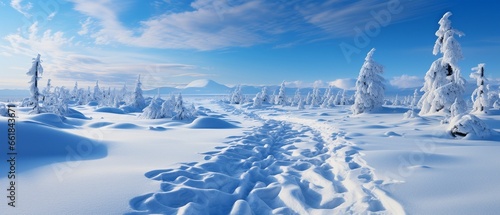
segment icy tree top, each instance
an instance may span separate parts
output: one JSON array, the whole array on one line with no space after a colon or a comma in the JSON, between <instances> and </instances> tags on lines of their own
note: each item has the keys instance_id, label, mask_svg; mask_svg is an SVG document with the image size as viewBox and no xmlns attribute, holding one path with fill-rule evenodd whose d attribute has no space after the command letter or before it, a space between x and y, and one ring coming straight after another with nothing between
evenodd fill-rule
<instances>
[{"instance_id":1,"label":"icy tree top","mask_svg":"<svg viewBox=\"0 0 500 215\"><path fill-rule=\"evenodd\" d=\"M373 59L373 55L376 49L374 48L372 48L367 54L367 56L365 58L366 61L372 61Z\"/></svg>"},{"instance_id":2,"label":"icy tree top","mask_svg":"<svg viewBox=\"0 0 500 215\"><path fill-rule=\"evenodd\" d=\"M454 59L461 59L461 50L459 45L453 37L454 34L456 34L460 37L464 35L462 32L452 28L451 26L451 22L448 18L453 14L450 12L448 12L443 15L439 22L440 28L436 31L435 35L438 37L434 45L433 54L436 55L439 53L442 53L446 55L447 50L452 52Z\"/></svg>"},{"instance_id":3,"label":"icy tree top","mask_svg":"<svg viewBox=\"0 0 500 215\"><path fill-rule=\"evenodd\" d=\"M40 76L43 72L43 66L42 68L40 57L41 57L39 53L36 58L33 58L32 66L28 72L25 74L30 75L35 75L37 71Z\"/></svg>"},{"instance_id":4,"label":"icy tree top","mask_svg":"<svg viewBox=\"0 0 500 215\"><path fill-rule=\"evenodd\" d=\"M477 81L477 86L479 86L485 84L481 82L484 82L486 78L484 76L484 68L485 64L483 63L480 64L479 63L477 67L473 67L471 70L476 72L474 72L470 74L470 78L476 79Z\"/></svg>"}]
</instances>

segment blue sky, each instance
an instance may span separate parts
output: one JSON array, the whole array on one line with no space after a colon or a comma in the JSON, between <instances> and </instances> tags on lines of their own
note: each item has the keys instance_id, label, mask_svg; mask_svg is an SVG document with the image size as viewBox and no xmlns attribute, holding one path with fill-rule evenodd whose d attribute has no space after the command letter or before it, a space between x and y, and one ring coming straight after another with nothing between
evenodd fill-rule
<instances>
[{"instance_id":1,"label":"blue sky","mask_svg":"<svg viewBox=\"0 0 500 215\"><path fill-rule=\"evenodd\" d=\"M329 84L349 89L357 76L366 54L372 47L377 49L374 58L385 67L385 77L389 84L399 87L414 87L422 84L425 73L437 56L432 55L438 21L447 10L452 12L452 26L464 32L465 36L458 39L462 46L465 59L459 63L464 77L468 77L471 68L480 63L486 63L486 72L492 81L498 80L500 68L500 31L498 27L500 2L492 0L465 1L365 0L356 1L338 0L255 0L251 1L233 0L157 0L153 1L127 0L49 0L45 1L25 0L0 0L0 67L0 88L23 89L28 87L26 72L37 53L41 53L45 70L42 83L51 78L54 85L72 86L76 80L81 87L92 86L97 79L102 86L133 85L137 75L141 74L145 88L182 85L197 79L211 79L224 84L279 85L284 79L290 85L305 87L315 84L325 86Z\"/></svg>"}]
</instances>

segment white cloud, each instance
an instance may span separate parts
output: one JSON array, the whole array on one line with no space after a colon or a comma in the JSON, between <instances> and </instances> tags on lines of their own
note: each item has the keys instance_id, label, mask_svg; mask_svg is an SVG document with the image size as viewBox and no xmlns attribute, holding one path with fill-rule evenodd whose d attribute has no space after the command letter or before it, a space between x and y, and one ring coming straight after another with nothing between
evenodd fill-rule
<instances>
[{"instance_id":1,"label":"white cloud","mask_svg":"<svg viewBox=\"0 0 500 215\"><path fill-rule=\"evenodd\" d=\"M95 20L96 31L89 35L98 44L122 43L126 45L149 48L193 49L200 50L206 50L223 49L229 47L246 47L271 42L277 40L279 35L292 32L296 33L296 38L286 44L275 46L281 48L326 37L340 37L351 36L355 33L352 29L356 26L361 26L374 19L370 12L377 11L387 8L388 2L384 0L364 1L356 1L352 2L336 0L325 1L305 0L275 1L260 0L246 1L212 0L195 0L190 4L191 10L177 11L169 11L162 14L146 18L138 23L139 27L126 28L119 20L120 13L130 13L134 11L127 11L122 1L114 0L71 0L75 5L75 10ZM393 23L413 17L420 8L431 8L438 3L405 2L404 2L406 10L396 16L391 16L391 23ZM82 35L87 32L82 25ZM153 5L162 5L157 0Z\"/></svg>"},{"instance_id":2,"label":"white cloud","mask_svg":"<svg viewBox=\"0 0 500 215\"><path fill-rule=\"evenodd\" d=\"M80 21L81 26L81 30L77 32L80 35L85 35L89 33L89 29L91 24L93 23L90 17L88 17L85 21L81 22Z\"/></svg>"},{"instance_id":3,"label":"white cloud","mask_svg":"<svg viewBox=\"0 0 500 215\"><path fill-rule=\"evenodd\" d=\"M338 79L333 81L329 83L329 85L334 87L346 90L351 90L355 89L356 79L352 78L347 78L345 79Z\"/></svg>"},{"instance_id":4,"label":"white cloud","mask_svg":"<svg viewBox=\"0 0 500 215\"><path fill-rule=\"evenodd\" d=\"M141 27L131 28L126 28L118 19L121 8L116 9L121 2L109 0L104 2L93 0L71 0L76 4L74 9L94 19L98 27L97 31L89 35L99 44L107 44L115 42L133 46L151 48L163 48L186 49L208 50L221 49L229 47L245 47L272 41L274 36L281 33L293 30L295 25L284 25L283 23L299 19L289 17L287 12L276 7L277 3L261 0L234 3L230 4L226 1L216 0L197 0L191 3L193 10L174 13L166 13L151 17L139 23Z\"/></svg>"},{"instance_id":5,"label":"white cloud","mask_svg":"<svg viewBox=\"0 0 500 215\"><path fill-rule=\"evenodd\" d=\"M18 12L22 14L26 17L30 17L31 16L28 12L32 7L32 3L30 2L24 5L22 5L22 1L24 0L11 0L11 4L10 2L11 7L18 11Z\"/></svg>"},{"instance_id":6,"label":"white cloud","mask_svg":"<svg viewBox=\"0 0 500 215\"><path fill-rule=\"evenodd\" d=\"M57 13L55 12L50 13L47 17L47 20L51 21L55 16Z\"/></svg>"},{"instance_id":7,"label":"white cloud","mask_svg":"<svg viewBox=\"0 0 500 215\"><path fill-rule=\"evenodd\" d=\"M391 85L401 89L409 88L413 88L420 87L423 85L424 81L424 79L416 76L403 75L398 77L393 77L390 81L390 83Z\"/></svg>"},{"instance_id":8,"label":"white cloud","mask_svg":"<svg viewBox=\"0 0 500 215\"><path fill-rule=\"evenodd\" d=\"M44 66L45 72L44 77L52 78L62 85L71 86L76 80L83 84L92 83L98 80L109 86L120 86L126 83L134 83L138 74L142 74L144 87L155 87L169 85L169 82L185 78L196 77L196 78L209 76L203 68L193 65L170 63L158 63L153 60L137 60L140 59L151 59L151 56L137 54L125 53L93 49L86 47L76 47L73 43L73 38L68 38L61 31L53 32L49 29L41 33L38 28L38 23L34 23L29 29L27 37L20 32L8 35L4 38L9 44L0 46L0 55L24 55L29 59L40 53L44 62Z\"/></svg>"},{"instance_id":9,"label":"white cloud","mask_svg":"<svg viewBox=\"0 0 500 215\"><path fill-rule=\"evenodd\" d=\"M326 1L317 1L311 0L304 2L303 6L299 9L307 22L316 26L324 30L329 37L347 37L354 36L358 33L354 30L357 26L363 33L368 23L372 21L379 23L379 28L388 24L392 24L402 22L430 12L437 9L442 8L445 3L439 2L410 1L390 0L353 1L332 0ZM381 16L383 19L374 18L380 13L389 14L388 19ZM372 29L375 33L377 29Z\"/></svg>"}]
</instances>

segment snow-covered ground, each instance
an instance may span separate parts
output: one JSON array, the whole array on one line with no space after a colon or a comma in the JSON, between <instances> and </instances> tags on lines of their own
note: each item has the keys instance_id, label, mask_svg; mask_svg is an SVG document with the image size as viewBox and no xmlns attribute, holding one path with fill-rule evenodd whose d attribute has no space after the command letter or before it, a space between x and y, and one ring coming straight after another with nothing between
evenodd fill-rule
<instances>
[{"instance_id":1,"label":"snow-covered ground","mask_svg":"<svg viewBox=\"0 0 500 215\"><path fill-rule=\"evenodd\" d=\"M500 185L499 147L500 111L491 110L489 115L478 116L495 132L485 139L456 139L446 132L448 125L441 125L442 116L434 116L403 119L406 108L385 107L379 113L352 115L348 106L299 110L293 107L267 106L255 110L249 105L232 105L205 97L189 98L203 115L192 122L184 122L167 119L141 119L135 114L124 114L112 109L96 111L92 106L74 107L90 119L62 118L52 114L28 115L26 108L17 108L16 130L18 153L16 167L16 208L9 207L6 197L0 205L0 214L231 214L405 214L494 214L500 211ZM5 150L1 150L0 179L3 195L7 195L7 167ZM0 131L7 131L7 118L1 117ZM7 140L7 132L0 132L0 139ZM6 142L1 148L8 148Z\"/></svg>"}]
</instances>

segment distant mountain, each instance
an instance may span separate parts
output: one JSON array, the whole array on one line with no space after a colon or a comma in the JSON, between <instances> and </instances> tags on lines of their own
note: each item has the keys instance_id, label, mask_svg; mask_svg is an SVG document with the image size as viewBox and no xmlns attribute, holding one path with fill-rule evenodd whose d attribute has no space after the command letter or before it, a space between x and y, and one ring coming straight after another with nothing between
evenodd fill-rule
<instances>
[{"instance_id":1,"label":"distant mountain","mask_svg":"<svg viewBox=\"0 0 500 215\"><path fill-rule=\"evenodd\" d=\"M196 80L191 82L182 89L182 93L187 94L228 94L231 90L232 89L222 84L220 84L212 80L206 79L199 79L201 80Z\"/></svg>"},{"instance_id":2,"label":"distant mountain","mask_svg":"<svg viewBox=\"0 0 500 215\"><path fill-rule=\"evenodd\" d=\"M176 88L172 87L163 87L159 88L162 95L167 95L173 93L181 93L191 95L228 95L234 91L235 87L229 87L212 80L206 79L200 79L191 82L185 86ZM414 89L418 89L419 94L420 96L424 93L419 91L421 87L411 88L398 88L389 84L386 84L385 97L388 99L392 99L397 95L400 97L409 96L413 96ZM249 96L253 96L262 90L262 86L241 85L241 89L242 93ZM469 81L467 84L464 96L465 99L469 99L472 92L475 88L475 82ZM267 86L268 94L278 93L280 86L277 85ZM308 87L304 88L300 88L300 93L304 96L313 91L313 87ZM292 87L286 87L286 94L289 96L293 96L298 88ZM144 93L150 95L156 95L159 89L157 89L145 90ZM332 94L336 94L343 89L341 89L334 87L333 88ZM354 94L354 90L348 90L346 95L350 96ZM498 84L497 84L490 86L494 90L498 89ZM326 88L321 88L320 92L322 96L326 89Z\"/></svg>"},{"instance_id":3,"label":"distant mountain","mask_svg":"<svg viewBox=\"0 0 500 215\"><path fill-rule=\"evenodd\" d=\"M228 87L224 85L208 79L200 79L191 82L185 86L177 88L169 87L159 87L160 94L169 94L173 93L192 94L196 94L200 95L205 94L229 94L232 90ZM144 91L145 94L157 94L158 88L153 89Z\"/></svg>"}]
</instances>

